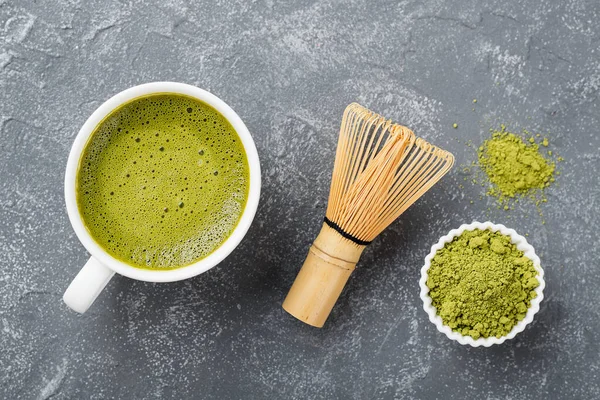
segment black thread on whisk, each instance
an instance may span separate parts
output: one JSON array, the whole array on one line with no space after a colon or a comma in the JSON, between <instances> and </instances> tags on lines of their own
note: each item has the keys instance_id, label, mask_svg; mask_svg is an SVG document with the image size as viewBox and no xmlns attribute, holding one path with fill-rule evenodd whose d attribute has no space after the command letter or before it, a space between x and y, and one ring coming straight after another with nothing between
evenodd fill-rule
<instances>
[{"instance_id":1,"label":"black thread on whisk","mask_svg":"<svg viewBox=\"0 0 600 400\"><path fill-rule=\"evenodd\" d=\"M365 241L358 238L344 231L339 225L325 217L324 222L330 227L336 231L342 236L345 238L350 240L359 245L364 245L364 246L368 245L372 242L370 241Z\"/></svg>"}]
</instances>

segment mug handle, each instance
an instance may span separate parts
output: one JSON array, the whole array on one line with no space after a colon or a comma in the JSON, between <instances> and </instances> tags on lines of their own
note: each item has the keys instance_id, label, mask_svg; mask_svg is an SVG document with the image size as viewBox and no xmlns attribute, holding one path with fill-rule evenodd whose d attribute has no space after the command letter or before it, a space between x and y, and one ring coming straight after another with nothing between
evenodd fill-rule
<instances>
[{"instance_id":1,"label":"mug handle","mask_svg":"<svg viewBox=\"0 0 600 400\"><path fill-rule=\"evenodd\" d=\"M79 313L84 313L88 309L111 279L115 273L113 270L107 267L94 258L91 257L73 280L63 295L63 301L73 310Z\"/></svg>"}]
</instances>

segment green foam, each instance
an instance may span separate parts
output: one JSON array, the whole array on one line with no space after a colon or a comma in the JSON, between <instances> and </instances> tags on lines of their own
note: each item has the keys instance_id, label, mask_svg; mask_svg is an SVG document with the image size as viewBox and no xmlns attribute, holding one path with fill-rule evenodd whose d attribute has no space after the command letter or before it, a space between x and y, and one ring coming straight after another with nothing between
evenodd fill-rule
<instances>
[{"instance_id":1,"label":"green foam","mask_svg":"<svg viewBox=\"0 0 600 400\"><path fill-rule=\"evenodd\" d=\"M233 232L245 207L249 188L249 170L247 158L239 137L229 122L214 108L196 99L178 94L164 93L134 99L109 114L95 129L82 155L77 176L77 204L87 229L95 241L112 256L132 266L153 269L171 269L188 265L206 257L218 248Z\"/></svg>"}]
</instances>

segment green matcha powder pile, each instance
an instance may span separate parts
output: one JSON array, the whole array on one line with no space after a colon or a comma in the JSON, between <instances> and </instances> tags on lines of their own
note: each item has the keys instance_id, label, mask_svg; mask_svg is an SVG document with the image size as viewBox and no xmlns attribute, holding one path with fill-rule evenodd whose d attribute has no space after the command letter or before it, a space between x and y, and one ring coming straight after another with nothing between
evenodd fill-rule
<instances>
[{"instance_id":1,"label":"green matcha powder pile","mask_svg":"<svg viewBox=\"0 0 600 400\"><path fill-rule=\"evenodd\" d=\"M479 164L487 176L489 180L494 186L487 193L504 201L522 195L530 195L535 196L536 192L542 191L554 181L555 164L544 158L540 151L540 145L536 143L533 137L529 138L529 143L524 142L520 137L507 131L503 124L500 130L492 131L492 137L484 142L478 151L478 158ZM543 139L541 146L548 147L548 139ZM548 155L553 154L549 150Z\"/></svg>"},{"instance_id":2,"label":"green matcha powder pile","mask_svg":"<svg viewBox=\"0 0 600 400\"><path fill-rule=\"evenodd\" d=\"M508 334L517 323L524 318L532 300L536 295L535 289L539 286L536 270L531 260L511 242L510 237L487 230L465 231L437 252L433 258L428 273L427 285L432 302L444 324L463 335L475 338L500 337Z\"/></svg>"}]
</instances>

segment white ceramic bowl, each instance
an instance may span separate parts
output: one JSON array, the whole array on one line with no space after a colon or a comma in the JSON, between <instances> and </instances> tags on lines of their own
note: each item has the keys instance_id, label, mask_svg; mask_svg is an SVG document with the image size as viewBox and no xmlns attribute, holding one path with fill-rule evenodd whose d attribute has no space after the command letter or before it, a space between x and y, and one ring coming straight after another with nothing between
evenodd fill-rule
<instances>
[{"instance_id":1,"label":"white ceramic bowl","mask_svg":"<svg viewBox=\"0 0 600 400\"><path fill-rule=\"evenodd\" d=\"M516 231L501 224L494 224L488 221L483 223L477 222L461 225L458 229L454 229L440 239L436 244L432 246L431 251L425 259L425 264L421 270L421 277L419 282L420 288L420 296L423 301L423 308L427 313L431 322L434 323L438 330L443 333L449 338L462 344L477 347L481 346L488 347L495 344L500 344L507 340L515 337L518 333L522 332L529 323L533 321L534 316L539 310L540 303L543 299L543 290L545 287L544 272L540 264L540 259L535 253L534 248L528 243L524 237L516 233ZM470 336L466 336L454 331L448 326L443 324L442 318L437 314L437 310L432 304L432 300L429 295L429 289L426 284L428 277L428 272L431 262L437 251L443 248L446 244L451 242L455 237L460 236L463 232L475 230L475 229L486 230L490 230L494 232L498 232L511 238L512 243L516 245L518 250L523 251L524 255L533 261L534 267L538 273L537 278L539 282L539 286L535 289L537 295L531 302L530 306L527 311L525 318L517 323L508 334L499 338L494 337L474 339Z\"/></svg>"}]
</instances>

